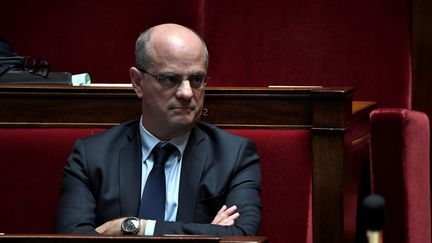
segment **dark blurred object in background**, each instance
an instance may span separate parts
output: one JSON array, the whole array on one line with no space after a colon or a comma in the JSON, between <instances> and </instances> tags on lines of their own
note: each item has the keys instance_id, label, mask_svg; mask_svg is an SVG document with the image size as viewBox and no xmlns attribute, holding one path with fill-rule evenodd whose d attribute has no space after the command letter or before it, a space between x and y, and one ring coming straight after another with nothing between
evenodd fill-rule
<instances>
[{"instance_id":1,"label":"dark blurred object in background","mask_svg":"<svg viewBox=\"0 0 432 243\"><path fill-rule=\"evenodd\" d=\"M0 57L7 57L14 56L17 55L13 52L11 47L9 43L5 38L0 35Z\"/></svg>"}]
</instances>

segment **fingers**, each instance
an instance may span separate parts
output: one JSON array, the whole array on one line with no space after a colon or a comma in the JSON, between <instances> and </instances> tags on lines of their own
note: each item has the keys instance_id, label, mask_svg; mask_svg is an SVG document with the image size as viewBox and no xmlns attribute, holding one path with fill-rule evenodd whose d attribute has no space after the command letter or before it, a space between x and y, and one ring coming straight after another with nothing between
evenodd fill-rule
<instances>
[{"instance_id":1,"label":"fingers","mask_svg":"<svg viewBox=\"0 0 432 243\"><path fill-rule=\"evenodd\" d=\"M98 234L103 234L104 230L102 228L103 225L100 226L95 229Z\"/></svg>"},{"instance_id":2,"label":"fingers","mask_svg":"<svg viewBox=\"0 0 432 243\"><path fill-rule=\"evenodd\" d=\"M226 209L228 207L225 205L223 205L220 210L219 210L217 214L223 213Z\"/></svg>"},{"instance_id":3,"label":"fingers","mask_svg":"<svg viewBox=\"0 0 432 243\"><path fill-rule=\"evenodd\" d=\"M236 219L238 219L240 215L237 211L237 206L232 206L229 208L228 209L226 205L223 205L221 209L218 212L214 219L211 223L216 225L229 226L233 225Z\"/></svg>"},{"instance_id":4,"label":"fingers","mask_svg":"<svg viewBox=\"0 0 432 243\"><path fill-rule=\"evenodd\" d=\"M231 215L227 218L218 223L218 225L226 226L230 226L234 225L235 220L239 218L240 214L236 212L237 213L235 213Z\"/></svg>"},{"instance_id":5,"label":"fingers","mask_svg":"<svg viewBox=\"0 0 432 243\"><path fill-rule=\"evenodd\" d=\"M223 221L224 216L223 214L227 208L226 204L225 206L224 204L218 212L214 219L211 223L214 224L218 224L222 219Z\"/></svg>"},{"instance_id":6,"label":"fingers","mask_svg":"<svg viewBox=\"0 0 432 243\"><path fill-rule=\"evenodd\" d=\"M229 207L231 208L226 209L224 213L227 215L231 215L237 211L237 206L235 205L233 206Z\"/></svg>"},{"instance_id":7,"label":"fingers","mask_svg":"<svg viewBox=\"0 0 432 243\"><path fill-rule=\"evenodd\" d=\"M120 229L121 229L120 225L124 218L119 218L121 219L117 219L110 221L109 221L101 225L95 229L97 233L104 235L121 235L121 233Z\"/></svg>"},{"instance_id":8,"label":"fingers","mask_svg":"<svg viewBox=\"0 0 432 243\"><path fill-rule=\"evenodd\" d=\"M104 234L106 231L108 227L109 222L107 222L101 225L95 229L97 233L102 234Z\"/></svg>"}]
</instances>

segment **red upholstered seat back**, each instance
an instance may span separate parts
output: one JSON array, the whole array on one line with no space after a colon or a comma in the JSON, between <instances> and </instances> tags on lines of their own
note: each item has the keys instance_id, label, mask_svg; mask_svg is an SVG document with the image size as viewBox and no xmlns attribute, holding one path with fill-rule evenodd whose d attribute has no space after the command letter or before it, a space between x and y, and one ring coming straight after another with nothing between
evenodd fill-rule
<instances>
[{"instance_id":1,"label":"red upholstered seat back","mask_svg":"<svg viewBox=\"0 0 432 243\"><path fill-rule=\"evenodd\" d=\"M9 233L54 233L54 221L62 177L62 170L71 151L74 141L78 138L93 134L105 130L100 128L95 129L87 128L0 128L0 189L2 193L0 203L0 232ZM262 190L263 207L260 234L268 237L271 242L311 242L312 237L311 194L311 168L312 164L311 137L310 132L306 130L236 129L230 129L231 132L250 138L256 143L261 159L263 185Z\"/></svg>"},{"instance_id":2,"label":"red upholstered seat back","mask_svg":"<svg viewBox=\"0 0 432 243\"><path fill-rule=\"evenodd\" d=\"M259 234L267 236L270 242L312 242L312 199L311 195L312 181L312 146L311 135L309 131L305 130L235 129L229 131L251 139L255 142L261 159L262 181L262 198L263 204L262 217L262 221Z\"/></svg>"},{"instance_id":3,"label":"red upholstered seat back","mask_svg":"<svg viewBox=\"0 0 432 243\"><path fill-rule=\"evenodd\" d=\"M372 111L371 116L371 144L372 166L372 184L374 192L383 195L386 200L387 210L387 218L384 230L384 242L401 243L415 243L419 242L430 243L431 239L430 183L430 159L429 154L430 134L428 117L424 113L411 110L392 108L382 108Z\"/></svg>"},{"instance_id":4,"label":"red upholstered seat back","mask_svg":"<svg viewBox=\"0 0 432 243\"><path fill-rule=\"evenodd\" d=\"M103 129L79 128L0 128L0 190L1 194L0 207L0 232L7 233L54 233L54 222L60 188L63 175L63 168L70 153L74 142L78 138L97 133Z\"/></svg>"}]
</instances>

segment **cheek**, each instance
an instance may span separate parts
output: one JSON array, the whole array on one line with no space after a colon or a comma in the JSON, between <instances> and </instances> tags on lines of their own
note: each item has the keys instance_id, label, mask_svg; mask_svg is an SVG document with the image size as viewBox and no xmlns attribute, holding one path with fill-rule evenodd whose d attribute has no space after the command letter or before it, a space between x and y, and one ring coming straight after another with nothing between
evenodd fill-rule
<instances>
[{"instance_id":1,"label":"cheek","mask_svg":"<svg viewBox=\"0 0 432 243\"><path fill-rule=\"evenodd\" d=\"M160 113L163 109L164 111L165 102L161 97L148 93L144 93L146 94L143 94L142 102L143 110L148 112L155 113Z\"/></svg>"},{"instance_id":2,"label":"cheek","mask_svg":"<svg viewBox=\"0 0 432 243\"><path fill-rule=\"evenodd\" d=\"M151 109L156 110L165 110L169 105L170 101L172 98L172 91L170 94L169 90L160 90L155 88L151 88L147 92L143 94L143 103L145 102L147 106Z\"/></svg>"},{"instance_id":3,"label":"cheek","mask_svg":"<svg viewBox=\"0 0 432 243\"><path fill-rule=\"evenodd\" d=\"M202 90L201 92L194 94L194 98L197 104L197 106L201 106L200 107L203 105L204 101L204 93Z\"/></svg>"}]
</instances>

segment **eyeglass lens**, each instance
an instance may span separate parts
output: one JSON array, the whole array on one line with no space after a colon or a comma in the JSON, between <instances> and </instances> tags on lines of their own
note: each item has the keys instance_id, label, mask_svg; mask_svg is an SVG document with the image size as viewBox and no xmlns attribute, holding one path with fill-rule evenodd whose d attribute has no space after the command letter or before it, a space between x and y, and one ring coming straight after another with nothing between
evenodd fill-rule
<instances>
[{"instance_id":1,"label":"eyeglass lens","mask_svg":"<svg viewBox=\"0 0 432 243\"><path fill-rule=\"evenodd\" d=\"M184 78L181 76L177 74L169 74L167 75L162 75L158 76L158 79L164 87L171 88L177 87L183 82ZM201 74L195 74L185 78L190 82L190 86L195 89L197 89L201 88L206 85L205 84L205 75Z\"/></svg>"},{"instance_id":2,"label":"eyeglass lens","mask_svg":"<svg viewBox=\"0 0 432 243\"><path fill-rule=\"evenodd\" d=\"M49 72L49 64L47 61L32 57L28 57L24 59L24 67L27 72L33 73L39 75L46 78Z\"/></svg>"}]
</instances>

